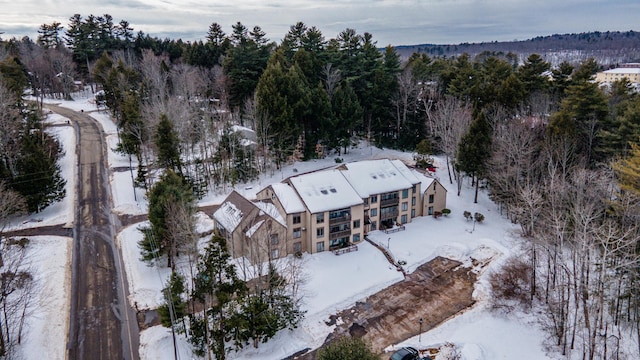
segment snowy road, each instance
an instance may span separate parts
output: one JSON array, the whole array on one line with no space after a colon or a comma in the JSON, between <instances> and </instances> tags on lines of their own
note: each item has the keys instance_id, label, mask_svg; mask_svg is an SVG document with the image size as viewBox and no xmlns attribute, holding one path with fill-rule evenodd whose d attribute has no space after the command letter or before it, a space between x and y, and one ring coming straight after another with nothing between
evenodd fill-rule
<instances>
[{"instance_id":1,"label":"snowy road","mask_svg":"<svg viewBox=\"0 0 640 360\"><path fill-rule=\"evenodd\" d=\"M76 213L75 213L69 341L67 346L69 359L138 359L138 330L136 316L126 300L127 288L121 259L114 242L114 234L105 157L106 151L104 136L97 122L87 114L48 104L49 109L71 120L75 124L77 135L78 176Z\"/></svg>"}]
</instances>

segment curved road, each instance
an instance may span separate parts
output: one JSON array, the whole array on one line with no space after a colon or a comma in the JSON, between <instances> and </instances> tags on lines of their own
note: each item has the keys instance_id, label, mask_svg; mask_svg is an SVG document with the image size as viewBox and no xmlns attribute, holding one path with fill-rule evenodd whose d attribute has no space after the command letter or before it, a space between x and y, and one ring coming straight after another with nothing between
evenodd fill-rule
<instances>
[{"instance_id":1,"label":"curved road","mask_svg":"<svg viewBox=\"0 0 640 360\"><path fill-rule=\"evenodd\" d=\"M106 167L106 147L104 135L96 120L84 113L53 105L46 105L50 110L72 120L76 130L76 150L78 158L78 178L73 251L70 319L68 345L68 359L116 359L137 360L139 335L136 314L127 301L128 289L121 257L114 240L114 224L109 187L109 174Z\"/></svg>"}]
</instances>

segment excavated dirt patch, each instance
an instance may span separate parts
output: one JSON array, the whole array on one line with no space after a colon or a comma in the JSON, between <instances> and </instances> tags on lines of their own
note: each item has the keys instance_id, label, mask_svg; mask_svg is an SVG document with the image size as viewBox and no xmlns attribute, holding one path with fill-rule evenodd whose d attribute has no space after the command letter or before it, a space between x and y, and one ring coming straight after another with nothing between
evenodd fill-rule
<instances>
[{"instance_id":1,"label":"excavated dirt patch","mask_svg":"<svg viewBox=\"0 0 640 360\"><path fill-rule=\"evenodd\" d=\"M438 257L419 267L402 281L372 295L348 309L342 311L327 320L327 324L338 323L337 327L327 338L325 343L346 335L362 338L371 345L373 351L381 354L386 347L417 335L420 330L420 319L423 319L422 330L424 332L434 327L463 310L474 304L472 294L477 275L469 268L463 267L461 262L442 257ZM301 359L315 359L315 351L296 358Z\"/></svg>"}]
</instances>

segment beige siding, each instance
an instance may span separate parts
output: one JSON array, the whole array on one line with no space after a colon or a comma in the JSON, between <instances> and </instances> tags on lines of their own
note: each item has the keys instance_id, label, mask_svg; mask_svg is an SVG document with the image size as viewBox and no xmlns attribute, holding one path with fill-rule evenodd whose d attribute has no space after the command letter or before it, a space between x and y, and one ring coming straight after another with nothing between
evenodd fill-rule
<instances>
[{"instance_id":1,"label":"beige siding","mask_svg":"<svg viewBox=\"0 0 640 360\"><path fill-rule=\"evenodd\" d=\"M291 242L292 243L300 241L302 242L303 250L301 251L308 251L308 241L306 241L307 237L308 229L308 217L306 212L302 212L300 213L286 214L287 230L287 235ZM294 218L299 217L300 222L294 224Z\"/></svg>"},{"instance_id":2,"label":"beige siding","mask_svg":"<svg viewBox=\"0 0 640 360\"><path fill-rule=\"evenodd\" d=\"M616 81L622 80L623 78L627 78L630 82L635 83L640 83L640 74L636 72L634 73L628 72L630 73L612 73L600 72L596 74L596 81L602 83L610 83Z\"/></svg>"},{"instance_id":3,"label":"beige siding","mask_svg":"<svg viewBox=\"0 0 640 360\"><path fill-rule=\"evenodd\" d=\"M256 199L264 201L264 200L269 201L271 201L277 209L280 214L285 218L286 213L284 208L280 200L275 194L272 187L270 186L267 187L256 194Z\"/></svg>"},{"instance_id":4,"label":"beige siding","mask_svg":"<svg viewBox=\"0 0 640 360\"><path fill-rule=\"evenodd\" d=\"M424 192L423 203L424 201L423 210L423 216L433 215L433 212L439 211L440 213L446 206L446 190L438 181L434 181ZM433 197L433 201L430 201L432 195Z\"/></svg>"}]
</instances>

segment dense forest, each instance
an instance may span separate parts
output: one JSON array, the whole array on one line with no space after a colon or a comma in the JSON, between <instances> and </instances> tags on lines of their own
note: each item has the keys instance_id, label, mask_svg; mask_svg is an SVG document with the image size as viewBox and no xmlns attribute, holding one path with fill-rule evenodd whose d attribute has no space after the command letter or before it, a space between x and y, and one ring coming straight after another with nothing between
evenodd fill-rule
<instances>
[{"instance_id":1,"label":"dense forest","mask_svg":"<svg viewBox=\"0 0 640 360\"><path fill-rule=\"evenodd\" d=\"M529 54L536 53L555 66L564 61L579 62L593 56L602 66L608 67L627 62L640 62L640 33L631 30L623 32L617 31L575 33L540 36L528 40L500 41L473 43L447 44L425 44L400 46L396 47L397 52L404 58L416 52L439 57L456 57L464 53L474 56L483 52L510 53L517 55L523 61Z\"/></svg>"},{"instance_id":2,"label":"dense forest","mask_svg":"<svg viewBox=\"0 0 640 360\"><path fill-rule=\"evenodd\" d=\"M300 23L293 25L280 43L271 42L258 25L250 29L238 21L227 35L217 22L210 25L205 42L154 38L141 32L135 33L125 20L116 24L110 16L72 16L65 30L60 23L42 24L37 38L3 40L0 50L0 123L2 130L0 141L0 190L14 191L27 197L30 211L36 211L61 193L48 190L46 200L29 200L30 190L22 190L29 174L51 174L47 187L61 183L50 164L26 164L31 161L55 158L58 148L42 129L38 108L22 100L25 91L42 100L46 97L70 99L87 85L96 93L96 107L107 107L119 128L119 151L138 160L136 185L149 189L151 229L142 245L144 255L172 257L187 250L180 224L167 222L167 213L190 214L195 196L253 179L262 172L276 171L283 163L343 154L359 143L442 156L447 161L448 181L461 187L465 181L486 189L508 218L522 227L523 254L508 261L502 272L494 274L493 288L497 307L536 309L558 350L569 357L589 359L622 357L630 344L640 343L640 210L640 96L626 79L601 89L591 78L602 66L594 59L553 64L533 51L524 57L500 50L450 56L421 51L402 57L395 48L378 49L371 33L360 34L348 28L329 40L315 27ZM226 338L237 335L235 346L272 337L277 329L269 327L258 332L235 314L225 313L233 307L225 296L210 311L239 332L208 335L211 319L192 319L200 353L212 351L224 359ZM223 263L228 255L222 243L212 244L199 269L228 277L232 291L245 287ZM204 303L220 290L205 277L195 297ZM246 306L261 309L273 300L248 295ZM278 328L295 325L297 318L278 322ZM615 34L637 42L635 33ZM278 274L270 274L278 286L282 285ZM238 129L252 129L253 139ZM184 309L185 303L175 299L175 307ZM161 207L168 202L179 209ZM173 196L172 201L153 200ZM598 38L614 35L602 32ZM596 45L591 50L607 49Z\"/></svg>"}]
</instances>

